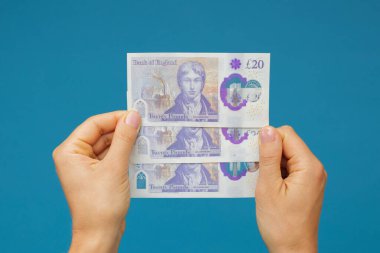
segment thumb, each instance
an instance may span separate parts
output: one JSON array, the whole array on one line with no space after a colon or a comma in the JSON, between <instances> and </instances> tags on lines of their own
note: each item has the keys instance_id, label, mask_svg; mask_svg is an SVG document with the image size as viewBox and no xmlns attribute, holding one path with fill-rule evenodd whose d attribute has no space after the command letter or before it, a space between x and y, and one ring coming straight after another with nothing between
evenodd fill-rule
<instances>
[{"instance_id":1,"label":"thumb","mask_svg":"<svg viewBox=\"0 0 380 253\"><path fill-rule=\"evenodd\" d=\"M270 126L266 126L260 130L260 145L259 149L260 157L259 180L266 185L273 188L273 184L281 180L282 180L281 173L282 144L282 140L280 135L276 129Z\"/></svg>"},{"instance_id":2,"label":"thumb","mask_svg":"<svg viewBox=\"0 0 380 253\"><path fill-rule=\"evenodd\" d=\"M130 155L138 133L141 123L141 117L137 111L129 110L125 116L120 118L117 124L109 151L104 159L106 163L116 164L120 164L124 170L127 168Z\"/></svg>"}]
</instances>

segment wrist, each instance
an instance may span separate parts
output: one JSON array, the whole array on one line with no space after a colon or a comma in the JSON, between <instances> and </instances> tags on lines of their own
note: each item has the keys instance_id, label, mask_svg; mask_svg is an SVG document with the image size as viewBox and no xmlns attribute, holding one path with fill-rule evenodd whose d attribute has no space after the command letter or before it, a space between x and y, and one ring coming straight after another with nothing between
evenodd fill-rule
<instances>
[{"instance_id":1,"label":"wrist","mask_svg":"<svg viewBox=\"0 0 380 253\"><path fill-rule=\"evenodd\" d=\"M94 253L113 252L117 252L122 235L124 229L118 228L107 228L109 229L91 230L92 231L84 230L73 230L72 235L72 240L69 253L78 253L76 252L84 253L89 252Z\"/></svg>"},{"instance_id":2,"label":"wrist","mask_svg":"<svg viewBox=\"0 0 380 253\"><path fill-rule=\"evenodd\" d=\"M270 253L316 253L318 252L318 248L317 241L305 241L307 242L302 242L297 244L284 246L274 247L268 247Z\"/></svg>"}]
</instances>

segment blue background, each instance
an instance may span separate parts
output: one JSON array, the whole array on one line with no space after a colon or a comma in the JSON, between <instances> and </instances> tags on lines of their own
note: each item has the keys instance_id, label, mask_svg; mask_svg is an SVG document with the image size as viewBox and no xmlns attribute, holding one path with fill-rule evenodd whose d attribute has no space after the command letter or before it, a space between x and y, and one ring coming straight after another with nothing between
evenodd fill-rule
<instances>
[{"instance_id":1,"label":"blue background","mask_svg":"<svg viewBox=\"0 0 380 253\"><path fill-rule=\"evenodd\" d=\"M207 1L203 0L183 1L149 1L145 0L125 1L8 1L0 0L0 101L1 105L0 144L0 252L66 252L69 247L71 234L71 222L68 208L51 160L51 152L81 121L94 114L125 108L126 74L126 52L172 51L199 52L271 52L271 124L276 125L292 124L324 164L329 175L320 227L320 252L375 252L380 234L380 218L379 190L380 170L378 161L379 143L379 107L380 103L379 50L380 1L267 1ZM132 203L127 220L127 229L119 252L230 252L238 250L242 252L267 252L258 231L255 218L255 204L253 199L135 199Z\"/></svg>"}]
</instances>

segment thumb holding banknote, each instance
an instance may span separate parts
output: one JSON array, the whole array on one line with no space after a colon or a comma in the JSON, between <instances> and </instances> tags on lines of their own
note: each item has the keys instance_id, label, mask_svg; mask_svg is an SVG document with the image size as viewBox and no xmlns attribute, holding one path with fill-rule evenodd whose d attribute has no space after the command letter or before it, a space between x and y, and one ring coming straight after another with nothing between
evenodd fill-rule
<instances>
[{"instance_id":1,"label":"thumb holding banknote","mask_svg":"<svg viewBox=\"0 0 380 253\"><path fill-rule=\"evenodd\" d=\"M134 111L116 111L91 117L74 130L68 138L54 150L53 156L57 172L69 205L72 218L72 240L70 252L117 252L118 246L125 227L125 217L129 208L130 198L128 174L128 167L129 157L136 138L141 121L139 114Z\"/></svg>"},{"instance_id":2,"label":"thumb holding banknote","mask_svg":"<svg viewBox=\"0 0 380 253\"><path fill-rule=\"evenodd\" d=\"M270 252L317 252L318 230L319 219L323 200L324 189L326 181L327 175L321 163L313 154L302 140L291 127L286 126L276 129L269 126L262 129L260 135L260 169L256 192L256 211L257 221L261 235L267 246Z\"/></svg>"}]
</instances>

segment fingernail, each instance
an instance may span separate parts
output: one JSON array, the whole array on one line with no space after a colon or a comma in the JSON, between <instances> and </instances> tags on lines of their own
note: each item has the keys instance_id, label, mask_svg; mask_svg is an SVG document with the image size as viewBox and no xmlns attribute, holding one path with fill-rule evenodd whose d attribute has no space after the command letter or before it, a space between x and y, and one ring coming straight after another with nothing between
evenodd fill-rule
<instances>
[{"instance_id":1,"label":"fingernail","mask_svg":"<svg viewBox=\"0 0 380 253\"><path fill-rule=\"evenodd\" d=\"M262 143L266 143L273 142L275 139L275 135L274 128L269 126L267 126L261 129L260 138L260 142Z\"/></svg>"},{"instance_id":2,"label":"fingernail","mask_svg":"<svg viewBox=\"0 0 380 253\"><path fill-rule=\"evenodd\" d=\"M135 129L139 129L141 120L140 116L138 112L133 110L130 110L128 113L126 118L125 121L126 124L131 126L135 128Z\"/></svg>"}]
</instances>

